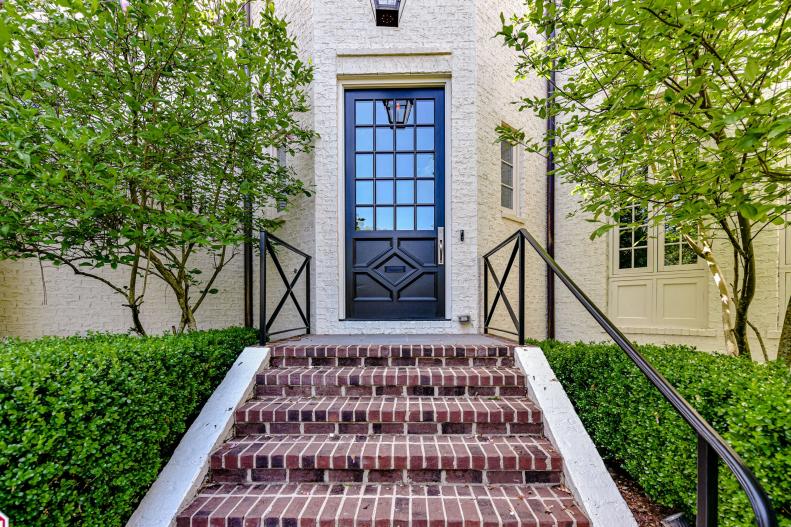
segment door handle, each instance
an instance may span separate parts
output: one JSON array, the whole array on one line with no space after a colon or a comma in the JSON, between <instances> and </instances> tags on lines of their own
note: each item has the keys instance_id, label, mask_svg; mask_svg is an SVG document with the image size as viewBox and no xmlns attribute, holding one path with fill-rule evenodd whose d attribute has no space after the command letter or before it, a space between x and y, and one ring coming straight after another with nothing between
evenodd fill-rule
<instances>
[{"instance_id":1,"label":"door handle","mask_svg":"<svg viewBox=\"0 0 791 527\"><path fill-rule=\"evenodd\" d=\"M438 265L444 265L445 255L445 231L444 227L438 227L437 232L437 248L438 252L437 259Z\"/></svg>"}]
</instances>

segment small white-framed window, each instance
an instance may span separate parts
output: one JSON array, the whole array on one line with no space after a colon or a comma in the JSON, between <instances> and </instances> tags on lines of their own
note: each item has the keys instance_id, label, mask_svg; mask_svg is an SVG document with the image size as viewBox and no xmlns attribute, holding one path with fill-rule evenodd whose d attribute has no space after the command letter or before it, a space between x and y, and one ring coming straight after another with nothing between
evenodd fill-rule
<instances>
[{"instance_id":1,"label":"small white-framed window","mask_svg":"<svg viewBox=\"0 0 791 527\"><path fill-rule=\"evenodd\" d=\"M520 158L517 146L506 141L500 141L500 200L501 208L510 214L518 215L520 211L520 190L521 186L520 175Z\"/></svg>"}]
</instances>

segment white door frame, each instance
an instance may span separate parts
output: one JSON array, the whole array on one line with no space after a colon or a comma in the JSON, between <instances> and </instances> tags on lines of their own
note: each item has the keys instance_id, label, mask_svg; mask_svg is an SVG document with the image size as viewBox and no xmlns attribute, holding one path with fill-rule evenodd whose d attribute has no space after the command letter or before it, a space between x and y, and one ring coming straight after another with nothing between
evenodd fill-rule
<instances>
[{"instance_id":1,"label":"white door frame","mask_svg":"<svg viewBox=\"0 0 791 527\"><path fill-rule=\"evenodd\" d=\"M338 223L337 227L338 237L338 306L339 320L343 321L346 317L345 256L346 252L345 221L345 92L348 89L373 89L406 88L441 87L445 92L445 231L445 319L450 320L452 311L452 291L451 282L454 240L451 234L453 201L451 197L452 188L451 111L451 75L417 75L399 74L397 75L348 75L338 76L337 105L338 111L336 128L338 132L338 181L337 185L338 207Z\"/></svg>"}]
</instances>

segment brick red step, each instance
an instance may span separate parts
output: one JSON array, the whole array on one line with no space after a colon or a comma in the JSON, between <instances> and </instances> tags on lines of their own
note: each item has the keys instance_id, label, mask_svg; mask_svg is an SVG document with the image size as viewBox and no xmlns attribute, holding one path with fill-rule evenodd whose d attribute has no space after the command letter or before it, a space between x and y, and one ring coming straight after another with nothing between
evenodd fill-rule
<instances>
[{"instance_id":1,"label":"brick red step","mask_svg":"<svg viewBox=\"0 0 791 527\"><path fill-rule=\"evenodd\" d=\"M531 436L474 436L436 435L334 435L271 435L258 435L236 438L226 443L211 456L212 480L217 483L306 482L409 483L413 482L509 484L560 483L561 459L547 439Z\"/></svg>"},{"instance_id":2,"label":"brick red step","mask_svg":"<svg viewBox=\"0 0 791 527\"><path fill-rule=\"evenodd\" d=\"M248 401L236 410L236 434L241 435L264 434L431 434L542 434L541 411L528 398L444 397L336 397L328 396L319 398L299 397L267 397Z\"/></svg>"},{"instance_id":3,"label":"brick red step","mask_svg":"<svg viewBox=\"0 0 791 527\"><path fill-rule=\"evenodd\" d=\"M518 369L499 367L368 367L309 368L295 367L267 370L257 375L256 394L260 396L296 395L315 396L339 395L350 396L382 395L401 396L522 396L526 394L523 375Z\"/></svg>"},{"instance_id":4,"label":"brick red step","mask_svg":"<svg viewBox=\"0 0 791 527\"><path fill-rule=\"evenodd\" d=\"M461 485L321 484L304 484L241 485L216 485L203 489L197 498L178 517L176 527L240 526L251 527L317 527L321 526L376 527L414 526L419 527L486 527L497 526L520 527L589 527L589 521L574 503L571 495L558 487Z\"/></svg>"},{"instance_id":5,"label":"brick red step","mask_svg":"<svg viewBox=\"0 0 791 527\"><path fill-rule=\"evenodd\" d=\"M309 366L314 367L374 366L474 366L513 366L513 346L505 345L498 346L488 345L341 345L331 346L309 345L280 345L272 347L271 367Z\"/></svg>"}]
</instances>

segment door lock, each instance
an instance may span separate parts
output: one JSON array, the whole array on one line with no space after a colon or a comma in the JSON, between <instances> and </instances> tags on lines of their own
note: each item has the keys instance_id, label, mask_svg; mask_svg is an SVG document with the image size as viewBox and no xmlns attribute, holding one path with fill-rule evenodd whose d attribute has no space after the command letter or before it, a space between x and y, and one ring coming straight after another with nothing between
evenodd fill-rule
<instances>
[{"instance_id":1,"label":"door lock","mask_svg":"<svg viewBox=\"0 0 791 527\"><path fill-rule=\"evenodd\" d=\"M445 231L444 227L438 227L437 232L437 247L438 251L437 260L438 265L444 265L445 261Z\"/></svg>"}]
</instances>

